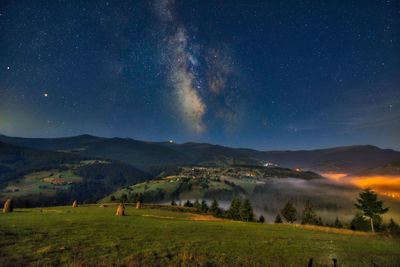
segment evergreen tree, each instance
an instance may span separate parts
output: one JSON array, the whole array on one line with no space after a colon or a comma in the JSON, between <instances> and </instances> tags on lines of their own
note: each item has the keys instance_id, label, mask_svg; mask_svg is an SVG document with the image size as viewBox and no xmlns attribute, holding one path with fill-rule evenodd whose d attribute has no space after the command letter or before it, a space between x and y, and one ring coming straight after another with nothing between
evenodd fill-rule
<instances>
[{"instance_id":1,"label":"evergreen tree","mask_svg":"<svg viewBox=\"0 0 400 267\"><path fill-rule=\"evenodd\" d=\"M193 207L193 203L189 200L187 200L184 204L185 207Z\"/></svg>"},{"instance_id":2,"label":"evergreen tree","mask_svg":"<svg viewBox=\"0 0 400 267\"><path fill-rule=\"evenodd\" d=\"M297 211L291 201L288 201L285 206L281 211L282 216L284 217L287 222L292 223L296 221L297 219Z\"/></svg>"},{"instance_id":3,"label":"evergreen tree","mask_svg":"<svg viewBox=\"0 0 400 267\"><path fill-rule=\"evenodd\" d=\"M201 206L198 200L196 199L193 205L194 208L199 209L200 209Z\"/></svg>"},{"instance_id":4,"label":"evergreen tree","mask_svg":"<svg viewBox=\"0 0 400 267\"><path fill-rule=\"evenodd\" d=\"M389 223L386 227L386 231L392 236L400 236L400 226L391 218Z\"/></svg>"},{"instance_id":5,"label":"evergreen tree","mask_svg":"<svg viewBox=\"0 0 400 267\"><path fill-rule=\"evenodd\" d=\"M254 215L250 200L249 199L245 199L240 208L240 216L242 221L251 221L254 219Z\"/></svg>"},{"instance_id":6,"label":"evergreen tree","mask_svg":"<svg viewBox=\"0 0 400 267\"><path fill-rule=\"evenodd\" d=\"M258 222L263 223L265 222L265 220L264 216L260 215Z\"/></svg>"},{"instance_id":7,"label":"evergreen tree","mask_svg":"<svg viewBox=\"0 0 400 267\"><path fill-rule=\"evenodd\" d=\"M335 228L343 228L343 225L337 216L336 218L333 225Z\"/></svg>"},{"instance_id":8,"label":"evergreen tree","mask_svg":"<svg viewBox=\"0 0 400 267\"><path fill-rule=\"evenodd\" d=\"M121 195L120 200L121 203L126 203L128 199L127 193L126 195L125 193Z\"/></svg>"},{"instance_id":9,"label":"evergreen tree","mask_svg":"<svg viewBox=\"0 0 400 267\"><path fill-rule=\"evenodd\" d=\"M207 213L209 209L209 208L206 201L204 200L202 200L200 208L200 212L205 213Z\"/></svg>"},{"instance_id":10,"label":"evergreen tree","mask_svg":"<svg viewBox=\"0 0 400 267\"><path fill-rule=\"evenodd\" d=\"M383 208L383 202L378 200L377 195L375 192L370 189L365 189L364 191L359 194L359 199L358 197L357 202L355 205L359 210L363 212L363 215L369 218L370 220L371 227L371 231L374 232L374 219L379 222L380 215L386 213L388 210L388 208Z\"/></svg>"},{"instance_id":11,"label":"evergreen tree","mask_svg":"<svg viewBox=\"0 0 400 267\"><path fill-rule=\"evenodd\" d=\"M303 209L301 224L305 224L318 225L319 223L319 219L316 214L311 203L307 200L305 204L304 211Z\"/></svg>"},{"instance_id":12,"label":"evergreen tree","mask_svg":"<svg viewBox=\"0 0 400 267\"><path fill-rule=\"evenodd\" d=\"M239 220L241 219L240 214L241 207L241 203L240 199L236 198L233 198L230 207L227 211L226 213L228 218L234 220Z\"/></svg>"},{"instance_id":13,"label":"evergreen tree","mask_svg":"<svg viewBox=\"0 0 400 267\"><path fill-rule=\"evenodd\" d=\"M218 215L218 216L221 215L221 209L219 207L218 201L215 199L214 199L211 205L210 210L213 214Z\"/></svg>"},{"instance_id":14,"label":"evergreen tree","mask_svg":"<svg viewBox=\"0 0 400 267\"><path fill-rule=\"evenodd\" d=\"M350 224L350 228L351 230L366 231L370 230L370 224L364 217L361 212L357 212L353 218Z\"/></svg>"},{"instance_id":15,"label":"evergreen tree","mask_svg":"<svg viewBox=\"0 0 400 267\"><path fill-rule=\"evenodd\" d=\"M282 219L280 215L281 214L277 214L277 215L274 222L278 224L281 223L283 223Z\"/></svg>"}]
</instances>

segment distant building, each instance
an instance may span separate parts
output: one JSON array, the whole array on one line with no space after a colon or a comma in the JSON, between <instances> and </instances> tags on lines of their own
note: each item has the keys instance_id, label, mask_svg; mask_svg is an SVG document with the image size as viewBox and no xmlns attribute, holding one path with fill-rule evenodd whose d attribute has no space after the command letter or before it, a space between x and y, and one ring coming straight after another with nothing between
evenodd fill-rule
<instances>
[{"instance_id":1,"label":"distant building","mask_svg":"<svg viewBox=\"0 0 400 267\"><path fill-rule=\"evenodd\" d=\"M278 167L278 164L274 164L276 163L265 161L267 162L262 162L263 166L266 167Z\"/></svg>"}]
</instances>

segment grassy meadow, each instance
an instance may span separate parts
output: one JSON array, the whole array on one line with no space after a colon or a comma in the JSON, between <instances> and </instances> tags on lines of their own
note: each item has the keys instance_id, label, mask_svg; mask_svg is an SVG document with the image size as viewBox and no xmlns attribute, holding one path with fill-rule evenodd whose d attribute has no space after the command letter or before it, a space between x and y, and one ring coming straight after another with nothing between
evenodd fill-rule
<instances>
[{"instance_id":1,"label":"grassy meadow","mask_svg":"<svg viewBox=\"0 0 400 267\"><path fill-rule=\"evenodd\" d=\"M26 209L17 209L12 213L0 214L0 266L41 266L70 265L74 266L91 265L109 266L114 265L141 266L295 266L307 266L309 258L313 257L315 266L332 266L332 258L336 258L339 266L397 266L400 261L400 240L366 233L320 227L249 223L229 221L192 213L163 208L146 207L139 210L127 205L125 217L114 216L116 208L113 204L103 209L97 205L89 205L76 208L66 207L57 207Z\"/></svg>"}]
</instances>

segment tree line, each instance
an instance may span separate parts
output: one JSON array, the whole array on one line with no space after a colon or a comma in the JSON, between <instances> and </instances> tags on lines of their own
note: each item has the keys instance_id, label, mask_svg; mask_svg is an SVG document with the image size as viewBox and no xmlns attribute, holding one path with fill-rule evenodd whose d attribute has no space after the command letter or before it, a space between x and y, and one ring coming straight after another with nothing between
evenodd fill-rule
<instances>
[{"instance_id":1,"label":"tree line","mask_svg":"<svg viewBox=\"0 0 400 267\"><path fill-rule=\"evenodd\" d=\"M325 226L337 228L348 228L352 230L380 232L384 232L393 235L400 236L400 227L392 218L388 224L384 224L381 215L387 212L388 208L383 207L383 201L379 200L377 194L370 189L365 189L356 200L355 206L358 210L349 224L344 224L337 216L333 223L324 223L321 217L318 215L310 201L306 201L301 212L298 211L292 201L286 202L275 218L274 223L278 224L285 222L291 224L298 222L303 225L310 225ZM204 200L196 200L193 202L188 200L183 203L178 203L174 200L171 201L171 206L182 206L195 209L196 212L213 215L214 216L239 221L264 223L265 219L263 215L256 218L249 198L233 198L227 211L221 208L216 198L214 198L210 205ZM132 201L133 202L141 202L149 200L146 196L140 193L128 196L124 194L118 199L122 202ZM112 196L111 201L118 200Z\"/></svg>"}]
</instances>

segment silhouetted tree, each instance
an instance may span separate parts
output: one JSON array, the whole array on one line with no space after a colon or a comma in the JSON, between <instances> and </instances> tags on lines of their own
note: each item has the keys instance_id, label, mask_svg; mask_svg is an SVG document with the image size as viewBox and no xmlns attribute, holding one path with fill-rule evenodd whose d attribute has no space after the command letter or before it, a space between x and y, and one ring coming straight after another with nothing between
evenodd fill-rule
<instances>
[{"instance_id":1,"label":"silhouetted tree","mask_svg":"<svg viewBox=\"0 0 400 267\"><path fill-rule=\"evenodd\" d=\"M374 229L374 217L375 219L376 220L380 220L376 217L380 217L380 215L386 213L388 210L388 208L383 208L383 202L378 200L377 195L375 192L370 189L365 189L364 191L359 194L359 199L358 197L357 202L355 205L359 210L363 212L364 216L370 218L371 230L372 232L376 231Z\"/></svg>"},{"instance_id":2,"label":"silhouetted tree","mask_svg":"<svg viewBox=\"0 0 400 267\"><path fill-rule=\"evenodd\" d=\"M307 200L305 204L305 205L304 209L302 213L302 217L301 224L307 224L316 225L320 224L319 219L316 214L311 203Z\"/></svg>"},{"instance_id":3,"label":"silhouetted tree","mask_svg":"<svg viewBox=\"0 0 400 267\"><path fill-rule=\"evenodd\" d=\"M193 205L195 207L193 208L200 209L201 206L198 200L196 199Z\"/></svg>"},{"instance_id":4,"label":"silhouetted tree","mask_svg":"<svg viewBox=\"0 0 400 267\"><path fill-rule=\"evenodd\" d=\"M120 198L120 202L125 203L127 202L128 198L127 194L123 193Z\"/></svg>"},{"instance_id":5,"label":"silhouetted tree","mask_svg":"<svg viewBox=\"0 0 400 267\"><path fill-rule=\"evenodd\" d=\"M400 226L391 218L389 223L386 227L386 229L387 233L391 235L392 236L400 236Z\"/></svg>"},{"instance_id":6,"label":"silhouetted tree","mask_svg":"<svg viewBox=\"0 0 400 267\"><path fill-rule=\"evenodd\" d=\"M220 210L218 202L214 197L214 199L211 205L210 210L212 213L218 216L221 215L221 208Z\"/></svg>"},{"instance_id":7,"label":"silhouetted tree","mask_svg":"<svg viewBox=\"0 0 400 267\"><path fill-rule=\"evenodd\" d=\"M226 213L228 218L234 220L241 220L240 213L241 207L241 203L240 199L236 198L233 198L230 207L227 211Z\"/></svg>"},{"instance_id":8,"label":"silhouetted tree","mask_svg":"<svg viewBox=\"0 0 400 267\"><path fill-rule=\"evenodd\" d=\"M293 205L291 201L288 201L285 206L281 211L282 216L284 217L287 222L292 223L296 221L297 219L297 211Z\"/></svg>"},{"instance_id":9,"label":"silhouetted tree","mask_svg":"<svg viewBox=\"0 0 400 267\"><path fill-rule=\"evenodd\" d=\"M337 216L336 218L333 225L335 228L343 228L343 225Z\"/></svg>"},{"instance_id":10,"label":"silhouetted tree","mask_svg":"<svg viewBox=\"0 0 400 267\"><path fill-rule=\"evenodd\" d=\"M193 203L189 200L187 200L184 204L185 207L193 207Z\"/></svg>"},{"instance_id":11,"label":"silhouetted tree","mask_svg":"<svg viewBox=\"0 0 400 267\"><path fill-rule=\"evenodd\" d=\"M282 223L283 222L281 217L280 214L277 214L277 215L274 222L277 223Z\"/></svg>"},{"instance_id":12,"label":"silhouetted tree","mask_svg":"<svg viewBox=\"0 0 400 267\"><path fill-rule=\"evenodd\" d=\"M200 208L200 212L205 213L207 213L209 209L209 208L206 201L204 200L202 200Z\"/></svg>"},{"instance_id":13,"label":"silhouetted tree","mask_svg":"<svg viewBox=\"0 0 400 267\"><path fill-rule=\"evenodd\" d=\"M250 200L249 199L245 199L240 208L240 216L242 221L251 221L254 219L254 215Z\"/></svg>"},{"instance_id":14,"label":"silhouetted tree","mask_svg":"<svg viewBox=\"0 0 400 267\"><path fill-rule=\"evenodd\" d=\"M353 218L350 224L350 229L353 230L366 231L370 230L370 225L368 222L360 212L357 212Z\"/></svg>"},{"instance_id":15,"label":"silhouetted tree","mask_svg":"<svg viewBox=\"0 0 400 267\"><path fill-rule=\"evenodd\" d=\"M264 216L260 215L259 220L258 218L258 222L263 223L265 222L265 220Z\"/></svg>"}]
</instances>

